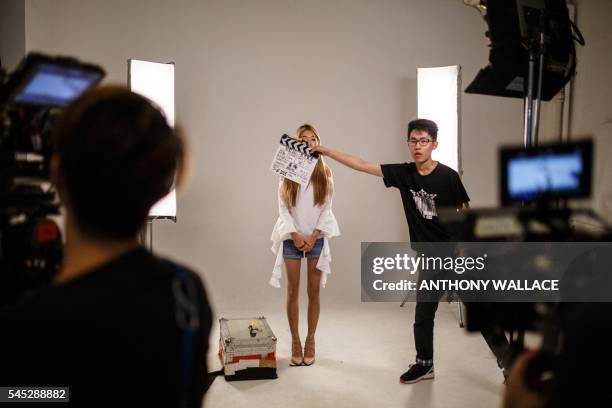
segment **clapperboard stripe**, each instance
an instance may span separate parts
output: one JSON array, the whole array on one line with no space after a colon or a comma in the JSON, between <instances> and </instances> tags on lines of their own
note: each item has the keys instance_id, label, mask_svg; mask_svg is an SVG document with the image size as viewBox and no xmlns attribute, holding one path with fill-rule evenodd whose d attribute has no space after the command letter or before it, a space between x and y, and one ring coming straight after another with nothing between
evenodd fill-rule
<instances>
[{"instance_id":1,"label":"clapperboard stripe","mask_svg":"<svg viewBox=\"0 0 612 408\"><path fill-rule=\"evenodd\" d=\"M281 136L280 144L281 144L299 152L318 158L320 154L318 152L314 152L310 149L306 143L298 141L290 137L286 133Z\"/></svg>"}]
</instances>

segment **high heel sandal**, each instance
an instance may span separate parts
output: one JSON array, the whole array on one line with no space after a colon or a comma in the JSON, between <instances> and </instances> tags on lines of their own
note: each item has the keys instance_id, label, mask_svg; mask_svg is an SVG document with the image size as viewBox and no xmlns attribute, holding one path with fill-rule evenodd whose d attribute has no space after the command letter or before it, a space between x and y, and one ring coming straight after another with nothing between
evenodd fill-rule
<instances>
[{"instance_id":1,"label":"high heel sandal","mask_svg":"<svg viewBox=\"0 0 612 408\"><path fill-rule=\"evenodd\" d=\"M290 366L299 366L303 365L303 355L302 350L301 341L298 340L297 342L295 341L292 342L292 355L290 363Z\"/></svg>"},{"instance_id":2,"label":"high heel sandal","mask_svg":"<svg viewBox=\"0 0 612 408\"><path fill-rule=\"evenodd\" d=\"M305 343L304 350L303 364L306 366L309 366L315 363L315 343L314 338L307 338Z\"/></svg>"}]
</instances>

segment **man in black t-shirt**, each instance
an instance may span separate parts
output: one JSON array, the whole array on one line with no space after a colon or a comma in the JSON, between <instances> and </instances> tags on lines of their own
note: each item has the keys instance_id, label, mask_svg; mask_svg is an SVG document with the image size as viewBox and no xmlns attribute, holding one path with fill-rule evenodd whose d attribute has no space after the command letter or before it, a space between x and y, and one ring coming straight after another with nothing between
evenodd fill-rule
<instances>
[{"instance_id":1,"label":"man in black t-shirt","mask_svg":"<svg viewBox=\"0 0 612 408\"><path fill-rule=\"evenodd\" d=\"M399 188L412 243L448 242L451 238L448 229L439 221L437 210L442 207L468 208L469 197L457 172L447 166L432 159L431 154L437 147L437 126L432 120L418 119L408 123L408 149L415 162L396 164L375 164L354 156L322 146L313 149L353 169L377 176L382 177L386 187ZM416 360L400 378L401 383L407 384L434 377L433 362L433 335L434 319L439 300L445 292L419 293L415 311L414 336L417 355ZM491 328L483 328L482 334L504 370L509 368L511 363L508 342L503 333L494 332ZM432 278L442 278L438 274ZM419 275L419 279L426 278Z\"/></svg>"},{"instance_id":2,"label":"man in black t-shirt","mask_svg":"<svg viewBox=\"0 0 612 408\"><path fill-rule=\"evenodd\" d=\"M208 383L206 357L212 321L212 314L204 287L195 272L156 257L142 247L135 247L105 263L91 268L79 276L41 291L34 296L0 312L0 361L0 385L5 386L58 386L69 387L70 407L150 406L177 407L182 393L191 396L190 404L179 406L199 407ZM198 329L188 334L177 323L177 315L182 312L178 306L174 287L178 270L191 278L193 308L197 309ZM184 346L187 339L193 346ZM189 375L182 377L184 371Z\"/></svg>"},{"instance_id":3,"label":"man in black t-shirt","mask_svg":"<svg viewBox=\"0 0 612 408\"><path fill-rule=\"evenodd\" d=\"M409 149L417 151L421 155L427 155L429 163L416 163L386 164L380 165L384 183L386 187L395 187L399 189L402 199L404 210L409 227L410 238L412 242L446 242L450 240L450 235L446 227L441 224L437 216L437 209L443 207L453 207L460 208L468 206L469 198L458 175L454 170L439 162L434 162L431 158L431 151L437 144L430 136L409 138ZM428 145L419 145L426 142Z\"/></svg>"}]
</instances>

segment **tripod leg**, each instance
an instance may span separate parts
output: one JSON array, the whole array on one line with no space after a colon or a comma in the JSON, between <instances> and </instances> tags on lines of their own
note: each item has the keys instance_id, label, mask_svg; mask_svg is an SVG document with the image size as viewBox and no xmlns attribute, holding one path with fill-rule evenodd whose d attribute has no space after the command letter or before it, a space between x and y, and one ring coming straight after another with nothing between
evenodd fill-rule
<instances>
[{"instance_id":1,"label":"tripod leg","mask_svg":"<svg viewBox=\"0 0 612 408\"><path fill-rule=\"evenodd\" d=\"M404 306L408 299L410 295L410 292L408 292L402 301L400 305L400 307L404 307Z\"/></svg>"}]
</instances>

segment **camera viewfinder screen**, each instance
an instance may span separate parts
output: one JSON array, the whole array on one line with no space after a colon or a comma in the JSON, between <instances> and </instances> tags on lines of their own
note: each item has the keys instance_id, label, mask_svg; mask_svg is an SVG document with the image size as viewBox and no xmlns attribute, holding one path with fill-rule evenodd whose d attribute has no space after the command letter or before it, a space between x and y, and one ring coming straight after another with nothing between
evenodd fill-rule
<instances>
[{"instance_id":1,"label":"camera viewfinder screen","mask_svg":"<svg viewBox=\"0 0 612 408\"><path fill-rule=\"evenodd\" d=\"M50 64L41 64L35 71L30 79L14 98L15 102L20 103L45 105L64 106L78 97L101 78L101 73L92 72Z\"/></svg>"},{"instance_id":2,"label":"camera viewfinder screen","mask_svg":"<svg viewBox=\"0 0 612 408\"><path fill-rule=\"evenodd\" d=\"M578 152L560 154L552 154L529 157L519 157L512 159L508 162L508 187L510 198L517 200L528 200L536 197L549 195L556 196L560 193L567 193L575 191L580 191L583 168L582 155Z\"/></svg>"},{"instance_id":3,"label":"camera viewfinder screen","mask_svg":"<svg viewBox=\"0 0 612 408\"><path fill-rule=\"evenodd\" d=\"M553 199L588 198L591 194L592 172L592 159L593 143L589 139L557 144L552 144L529 148L519 147L507 147L500 149L501 201L503 205L519 202L539 201L544 202Z\"/></svg>"}]
</instances>

